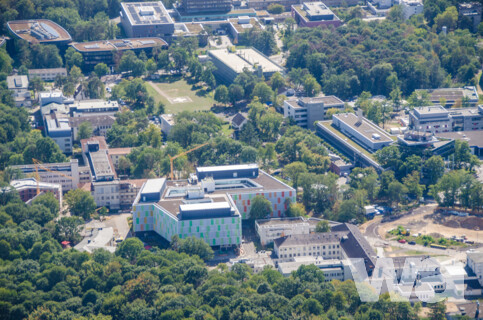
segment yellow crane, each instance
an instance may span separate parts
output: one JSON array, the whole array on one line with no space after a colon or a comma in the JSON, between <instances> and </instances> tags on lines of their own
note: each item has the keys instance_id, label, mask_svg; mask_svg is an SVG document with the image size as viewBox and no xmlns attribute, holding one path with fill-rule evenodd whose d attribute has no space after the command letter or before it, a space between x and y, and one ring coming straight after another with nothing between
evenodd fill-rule
<instances>
[{"instance_id":1,"label":"yellow crane","mask_svg":"<svg viewBox=\"0 0 483 320\"><path fill-rule=\"evenodd\" d=\"M209 144L209 142L202 144L197 146L193 148L183 152L177 155L170 157L170 179L173 180L174 180L174 160L191 152L199 149Z\"/></svg>"},{"instance_id":2,"label":"yellow crane","mask_svg":"<svg viewBox=\"0 0 483 320\"><path fill-rule=\"evenodd\" d=\"M40 194L40 188L39 186L40 178L38 170L39 167L44 170L48 171L48 172L62 176L71 180L75 179L73 178L72 177L56 171L51 170L42 165L42 164L43 163L38 160L33 158L32 160L35 166L35 170L36 170L35 176L37 183L37 195Z\"/></svg>"}]
</instances>

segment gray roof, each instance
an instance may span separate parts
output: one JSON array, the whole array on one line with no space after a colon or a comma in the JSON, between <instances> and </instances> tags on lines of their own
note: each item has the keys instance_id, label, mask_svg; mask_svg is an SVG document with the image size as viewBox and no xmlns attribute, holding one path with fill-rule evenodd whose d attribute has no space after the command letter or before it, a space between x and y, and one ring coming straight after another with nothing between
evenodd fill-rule
<instances>
[{"instance_id":1,"label":"gray roof","mask_svg":"<svg viewBox=\"0 0 483 320\"><path fill-rule=\"evenodd\" d=\"M9 90L27 89L29 84L28 77L25 75L16 75L14 76L8 76L7 79L7 85Z\"/></svg>"},{"instance_id":2,"label":"gray roof","mask_svg":"<svg viewBox=\"0 0 483 320\"><path fill-rule=\"evenodd\" d=\"M357 226L347 223L342 224L338 225L332 227L332 231L347 231L347 238L344 238L341 244L348 258L361 258L365 260L366 269L370 275L375 266L376 255L373 249L369 243L359 230Z\"/></svg>"},{"instance_id":3,"label":"gray roof","mask_svg":"<svg viewBox=\"0 0 483 320\"><path fill-rule=\"evenodd\" d=\"M483 263L483 252L468 252L467 255L468 258L476 262L477 263Z\"/></svg>"},{"instance_id":4,"label":"gray roof","mask_svg":"<svg viewBox=\"0 0 483 320\"><path fill-rule=\"evenodd\" d=\"M87 122L91 123L91 125L96 127L101 125L112 126L115 122L115 117L114 117L110 115L106 115L100 114L102 115L93 115L78 117L71 117L69 121L71 126L71 127L75 128L79 126L83 123Z\"/></svg>"},{"instance_id":5,"label":"gray roof","mask_svg":"<svg viewBox=\"0 0 483 320\"><path fill-rule=\"evenodd\" d=\"M468 131L448 132L436 133L437 138L446 138L450 139L467 141L470 147L474 147L483 148L483 130L477 130L473 131Z\"/></svg>"},{"instance_id":6,"label":"gray roof","mask_svg":"<svg viewBox=\"0 0 483 320\"><path fill-rule=\"evenodd\" d=\"M290 246L305 245L320 244L327 243L340 242L342 237L346 234L338 232L329 232L327 233L319 233L296 235L291 235L279 238L274 240L276 246L280 247L281 246Z\"/></svg>"},{"instance_id":7,"label":"gray roof","mask_svg":"<svg viewBox=\"0 0 483 320\"><path fill-rule=\"evenodd\" d=\"M237 126L240 126L246 119L247 118L240 113L237 113L232 120L232 123Z\"/></svg>"}]
</instances>

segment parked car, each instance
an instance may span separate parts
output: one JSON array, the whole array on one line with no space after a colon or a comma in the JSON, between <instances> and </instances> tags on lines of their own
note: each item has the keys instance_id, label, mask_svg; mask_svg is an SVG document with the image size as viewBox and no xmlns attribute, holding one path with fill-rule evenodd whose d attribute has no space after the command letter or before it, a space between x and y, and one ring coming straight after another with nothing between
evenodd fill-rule
<instances>
[{"instance_id":1,"label":"parked car","mask_svg":"<svg viewBox=\"0 0 483 320\"><path fill-rule=\"evenodd\" d=\"M416 242L415 241L411 241L407 243L410 245L416 245Z\"/></svg>"},{"instance_id":2,"label":"parked car","mask_svg":"<svg viewBox=\"0 0 483 320\"><path fill-rule=\"evenodd\" d=\"M401 239L399 240L398 241L398 242L403 244L407 242L406 241L405 239Z\"/></svg>"}]
</instances>

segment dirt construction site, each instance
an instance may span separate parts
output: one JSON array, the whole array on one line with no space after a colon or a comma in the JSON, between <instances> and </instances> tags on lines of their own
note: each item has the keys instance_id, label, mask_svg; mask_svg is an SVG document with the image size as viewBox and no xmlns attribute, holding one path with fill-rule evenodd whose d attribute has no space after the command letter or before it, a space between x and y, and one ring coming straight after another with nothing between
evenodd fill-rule
<instances>
[{"instance_id":1,"label":"dirt construction site","mask_svg":"<svg viewBox=\"0 0 483 320\"><path fill-rule=\"evenodd\" d=\"M386 239L387 232L399 226L409 229L411 234L415 234L430 235L434 237L444 237L449 238L454 236L459 237L466 236L469 241L479 242L483 242L483 218L473 216L463 217L448 215L444 215L434 212L436 205L428 205L414 210L412 214L407 214L396 220L389 222L378 224L374 231L379 238Z\"/></svg>"}]
</instances>

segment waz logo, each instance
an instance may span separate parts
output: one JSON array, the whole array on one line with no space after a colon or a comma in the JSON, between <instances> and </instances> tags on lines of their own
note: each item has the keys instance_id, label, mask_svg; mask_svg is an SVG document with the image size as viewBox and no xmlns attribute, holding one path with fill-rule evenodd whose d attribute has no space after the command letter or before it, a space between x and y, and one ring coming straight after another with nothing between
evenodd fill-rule
<instances>
[{"instance_id":1,"label":"waz logo","mask_svg":"<svg viewBox=\"0 0 483 320\"><path fill-rule=\"evenodd\" d=\"M393 258L378 258L370 278L367 272L366 267L363 259L350 259L350 268L358 292L362 302L373 302L378 301L380 294L389 293L392 301L409 301L413 302L418 301L430 303L434 303L450 297L460 299L464 297L464 275L463 268L461 264L456 265L444 266L431 257L421 257Z\"/></svg>"}]
</instances>

